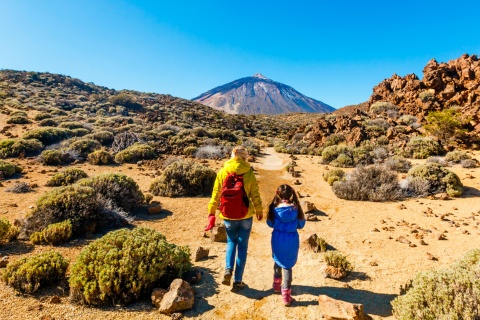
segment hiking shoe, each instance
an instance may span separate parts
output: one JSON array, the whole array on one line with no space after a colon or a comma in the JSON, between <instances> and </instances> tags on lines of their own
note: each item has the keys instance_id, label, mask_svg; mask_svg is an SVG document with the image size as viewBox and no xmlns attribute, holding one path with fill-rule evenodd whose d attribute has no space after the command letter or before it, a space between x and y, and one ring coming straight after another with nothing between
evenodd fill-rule
<instances>
[{"instance_id":1,"label":"hiking shoe","mask_svg":"<svg viewBox=\"0 0 480 320\"><path fill-rule=\"evenodd\" d=\"M226 269L223 277L222 284L225 285L230 286L231 282L232 272L232 270L228 269Z\"/></svg>"},{"instance_id":2,"label":"hiking shoe","mask_svg":"<svg viewBox=\"0 0 480 320\"><path fill-rule=\"evenodd\" d=\"M242 281L240 282L235 282L234 281L233 286L231 291L236 293L237 292L238 292L244 288L248 286L243 282Z\"/></svg>"},{"instance_id":3,"label":"hiking shoe","mask_svg":"<svg viewBox=\"0 0 480 320\"><path fill-rule=\"evenodd\" d=\"M284 289L282 288L281 290L283 302L285 306L290 306L292 302L291 291L292 291L290 287L289 289Z\"/></svg>"},{"instance_id":4,"label":"hiking shoe","mask_svg":"<svg viewBox=\"0 0 480 320\"><path fill-rule=\"evenodd\" d=\"M280 293L281 291L282 278L274 277L273 288L274 293Z\"/></svg>"}]
</instances>

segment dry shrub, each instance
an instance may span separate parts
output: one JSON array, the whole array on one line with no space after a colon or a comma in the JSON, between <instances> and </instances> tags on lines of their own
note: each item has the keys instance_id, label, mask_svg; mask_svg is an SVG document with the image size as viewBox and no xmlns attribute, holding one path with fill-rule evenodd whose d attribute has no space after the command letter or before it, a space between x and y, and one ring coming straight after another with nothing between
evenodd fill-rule
<instances>
[{"instance_id":1,"label":"dry shrub","mask_svg":"<svg viewBox=\"0 0 480 320\"><path fill-rule=\"evenodd\" d=\"M114 161L113 156L108 152L104 150L96 150L88 155L87 160L90 164L95 165L108 165L113 163Z\"/></svg>"},{"instance_id":2,"label":"dry shrub","mask_svg":"<svg viewBox=\"0 0 480 320\"><path fill-rule=\"evenodd\" d=\"M37 157L37 161L38 161L45 165L59 165L68 164L75 160L74 159L71 153L66 151L67 150L45 150Z\"/></svg>"},{"instance_id":3,"label":"dry shrub","mask_svg":"<svg viewBox=\"0 0 480 320\"><path fill-rule=\"evenodd\" d=\"M332 186L334 182L343 180L345 177L345 172L341 169L334 169L326 171L323 174L323 179L328 182L329 185Z\"/></svg>"},{"instance_id":4,"label":"dry shrub","mask_svg":"<svg viewBox=\"0 0 480 320\"><path fill-rule=\"evenodd\" d=\"M347 260L346 256L337 251L329 251L324 254L325 263L329 266L332 266L336 268L338 268L348 273L349 272L353 271L353 267L351 263Z\"/></svg>"},{"instance_id":5,"label":"dry shrub","mask_svg":"<svg viewBox=\"0 0 480 320\"><path fill-rule=\"evenodd\" d=\"M471 156L464 151L460 151L457 150L449 152L445 155L445 161L451 162L454 163L460 163L462 160L471 159Z\"/></svg>"},{"instance_id":6,"label":"dry shrub","mask_svg":"<svg viewBox=\"0 0 480 320\"><path fill-rule=\"evenodd\" d=\"M132 230L123 229L111 232L84 248L75 262L72 266L69 280L71 297L73 301L94 305L107 304L127 304L141 299L150 295L153 289L163 282L166 288L173 279L180 277L191 268L189 247L181 247L167 242L165 236L155 230L144 228L136 228Z\"/></svg>"},{"instance_id":7,"label":"dry shrub","mask_svg":"<svg viewBox=\"0 0 480 320\"><path fill-rule=\"evenodd\" d=\"M17 182L19 183L15 183L12 187L5 189L6 192L17 193L27 193L32 191L32 188L28 183L24 182Z\"/></svg>"},{"instance_id":8,"label":"dry shrub","mask_svg":"<svg viewBox=\"0 0 480 320\"><path fill-rule=\"evenodd\" d=\"M388 170L392 171L396 171L402 173L407 173L408 171L412 166L411 162L402 157L394 156L396 157L391 157L386 159L384 163L384 165Z\"/></svg>"},{"instance_id":9,"label":"dry shrub","mask_svg":"<svg viewBox=\"0 0 480 320\"><path fill-rule=\"evenodd\" d=\"M83 170L75 168L70 168L72 169L68 169L63 172L55 174L46 184L48 186L52 187L65 186L76 183L79 180L87 177L87 175Z\"/></svg>"},{"instance_id":10,"label":"dry shrub","mask_svg":"<svg viewBox=\"0 0 480 320\"><path fill-rule=\"evenodd\" d=\"M5 139L0 141L0 158L14 157L23 156L30 156L38 154L44 147L40 141L36 139Z\"/></svg>"},{"instance_id":11,"label":"dry shrub","mask_svg":"<svg viewBox=\"0 0 480 320\"><path fill-rule=\"evenodd\" d=\"M43 286L61 281L64 277L69 263L59 252L49 251L30 257L28 257L9 263L3 275L3 279L7 285L11 286L22 293L32 293L39 290Z\"/></svg>"},{"instance_id":12,"label":"dry shrub","mask_svg":"<svg viewBox=\"0 0 480 320\"><path fill-rule=\"evenodd\" d=\"M44 127L40 128L34 129L27 132L23 135L23 139L37 139L45 145L52 144L71 137L72 135L72 130L53 127Z\"/></svg>"},{"instance_id":13,"label":"dry shrub","mask_svg":"<svg viewBox=\"0 0 480 320\"><path fill-rule=\"evenodd\" d=\"M48 225L47 227L39 232L34 232L30 237L30 241L34 244L48 243L49 244L54 245L68 241L72 235L72 224L70 220L66 220L61 222Z\"/></svg>"},{"instance_id":14,"label":"dry shrub","mask_svg":"<svg viewBox=\"0 0 480 320\"><path fill-rule=\"evenodd\" d=\"M460 161L461 165L464 168L476 168L478 166L478 162L474 159L465 159Z\"/></svg>"},{"instance_id":15,"label":"dry shrub","mask_svg":"<svg viewBox=\"0 0 480 320\"><path fill-rule=\"evenodd\" d=\"M398 199L400 195L396 172L391 171L380 165L365 166L358 166L352 173L348 174L345 180L333 183L333 191L339 198L349 200L374 201L390 201Z\"/></svg>"},{"instance_id":16,"label":"dry shrub","mask_svg":"<svg viewBox=\"0 0 480 320\"><path fill-rule=\"evenodd\" d=\"M351 148L347 146L343 145L333 145L326 147L322 152L322 159L325 163L329 163L334 160L341 154L347 154L351 153Z\"/></svg>"},{"instance_id":17,"label":"dry shrub","mask_svg":"<svg viewBox=\"0 0 480 320\"><path fill-rule=\"evenodd\" d=\"M96 140L90 139L81 139L76 141L75 141L70 144L69 149L75 152L83 159L87 158L88 154L92 152L101 148L101 144Z\"/></svg>"},{"instance_id":18,"label":"dry shrub","mask_svg":"<svg viewBox=\"0 0 480 320\"><path fill-rule=\"evenodd\" d=\"M410 181L418 180L422 181L423 180L425 184L428 184L428 193L431 194L446 192L449 196L454 197L460 196L463 191L463 186L459 178L456 174L436 163L426 163L426 164L415 166L408 171L407 179Z\"/></svg>"},{"instance_id":19,"label":"dry shrub","mask_svg":"<svg viewBox=\"0 0 480 320\"><path fill-rule=\"evenodd\" d=\"M9 178L16 174L17 173L22 173L23 169L19 166L13 163L11 163L7 161L0 160L0 171L3 175L4 178Z\"/></svg>"},{"instance_id":20,"label":"dry shrub","mask_svg":"<svg viewBox=\"0 0 480 320\"><path fill-rule=\"evenodd\" d=\"M119 163L135 163L141 160L146 160L155 158L156 154L154 149L148 145L140 143L136 143L130 146L123 150L117 153L115 157L115 161Z\"/></svg>"},{"instance_id":21,"label":"dry shrub","mask_svg":"<svg viewBox=\"0 0 480 320\"><path fill-rule=\"evenodd\" d=\"M112 149L115 153L123 150L134 144L139 142L143 142L141 140L136 133L128 131L125 131L127 132L117 134L114 138L112 145Z\"/></svg>"},{"instance_id":22,"label":"dry shrub","mask_svg":"<svg viewBox=\"0 0 480 320\"><path fill-rule=\"evenodd\" d=\"M476 249L467 253L463 260L444 270L435 270L419 273L412 282L401 288L401 295L396 298L392 301L393 313L397 319L438 319L442 320L459 319L480 319L480 250Z\"/></svg>"},{"instance_id":23,"label":"dry shrub","mask_svg":"<svg viewBox=\"0 0 480 320\"><path fill-rule=\"evenodd\" d=\"M439 155L442 153L442 149L439 143L431 138L425 137L413 137L407 144L405 150L412 158L417 159L425 159L431 156Z\"/></svg>"},{"instance_id":24,"label":"dry shrub","mask_svg":"<svg viewBox=\"0 0 480 320\"><path fill-rule=\"evenodd\" d=\"M159 178L151 183L150 190L155 196L166 196L170 197L179 196L186 196L209 195L212 191L216 175L215 171L209 168L193 162L181 161L177 161L167 166Z\"/></svg>"}]
</instances>

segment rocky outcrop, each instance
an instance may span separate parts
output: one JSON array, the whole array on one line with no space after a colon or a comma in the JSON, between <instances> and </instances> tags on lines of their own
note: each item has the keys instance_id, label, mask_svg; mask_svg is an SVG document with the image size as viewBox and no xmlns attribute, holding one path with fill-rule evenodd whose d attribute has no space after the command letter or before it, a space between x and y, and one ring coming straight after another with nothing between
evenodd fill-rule
<instances>
[{"instance_id":1,"label":"rocky outcrop","mask_svg":"<svg viewBox=\"0 0 480 320\"><path fill-rule=\"evenodd\" d=\"M335 109L324 103L308 97L300 93L291 87L281 83L271 80L260 74L257 74L251 77L242 78L221 86L215 88L193 99L193 100L216 109L232 114L277 114L297 112L315 112L326 113L334 111Z\"/></svg>"},{"instance_id":2,"label":"rocky outcrop","mask_svg":"<svg viewBox=\"0 0 480 320\"><path fill-rule=\"evenodd\" d=\"M323 319L330 320L369 320L372 318L364 313L363 306L362 304L354 304L339 300L336 300L325 295L320 295L318 298L320 314L321 314Z\"/></svg>"},{"instance_id":3,"label":"rocky outcrop","mask_svg":"<svg viewBox=\"0 0 480 320\"><path fill-rule=\"evenodd\" d=\"M187 282L180 279L175 279L171 284L168 292L163 295L160 302L159 311L165 314L171 314L178 311L187 310L192 308L194 304L194 298L195 292L193 288Z\"/></svg>"}]
</instances>

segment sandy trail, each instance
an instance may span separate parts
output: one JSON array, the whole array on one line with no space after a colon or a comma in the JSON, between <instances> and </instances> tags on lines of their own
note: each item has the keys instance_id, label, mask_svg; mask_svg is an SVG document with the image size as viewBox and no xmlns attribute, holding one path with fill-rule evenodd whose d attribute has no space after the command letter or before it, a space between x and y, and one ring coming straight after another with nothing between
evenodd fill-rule
<instances>
[{"instance_id":1,"label":"sandy trail","mask_svg":"<svg viewBox=\"0 0 480 320\"><path fill-rule=\"evenodd\" d=\"M264 149L262 155L257 159L258 163L258 168L265 170L281 170L288 162L288 156L284 154L280 154L274 151L274 148L271 147L269 148Z\"/></svg>"}]
</instances>

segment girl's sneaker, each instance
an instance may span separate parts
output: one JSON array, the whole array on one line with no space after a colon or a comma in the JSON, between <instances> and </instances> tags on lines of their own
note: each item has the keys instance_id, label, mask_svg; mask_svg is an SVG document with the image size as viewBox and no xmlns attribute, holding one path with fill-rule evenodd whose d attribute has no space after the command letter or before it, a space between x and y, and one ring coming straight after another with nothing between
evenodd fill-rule
<instances>
[{"instance_id":1,"label":"girl's sneaker","mask_svg":"<svg viewBox=\"0 0 480 320\"><path fill-rule=\"evenodd\" d=\"M274 277L273 286L274 293L280 293L281 291L282 278Z\"/></svg>"},{"instance_id":2,"label":"girl's sneaker","mask_svg":"<svg viewBox=\"0 0 480 320\"><path fill-rule=\"evenodd\" d=\"M283 289L283 287L281 290L283 302L285 306L290 306L292 301L291 292L292 291L291 288L287 289Z\"/></svg>"}]
</instances>

